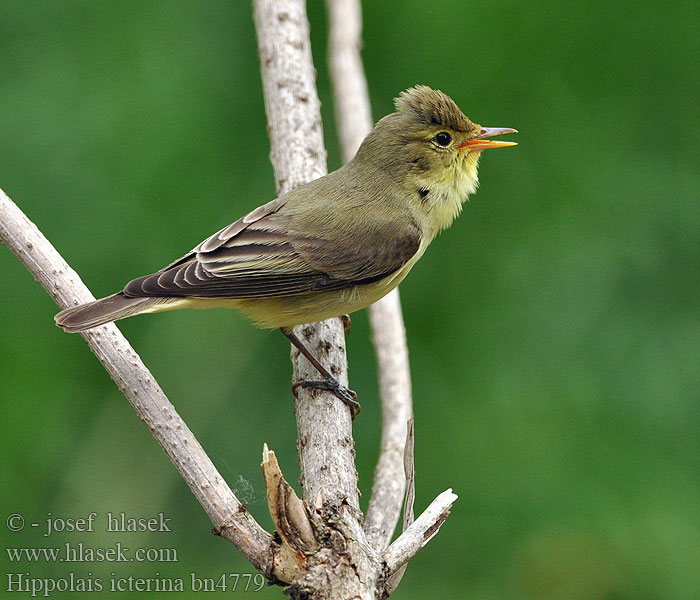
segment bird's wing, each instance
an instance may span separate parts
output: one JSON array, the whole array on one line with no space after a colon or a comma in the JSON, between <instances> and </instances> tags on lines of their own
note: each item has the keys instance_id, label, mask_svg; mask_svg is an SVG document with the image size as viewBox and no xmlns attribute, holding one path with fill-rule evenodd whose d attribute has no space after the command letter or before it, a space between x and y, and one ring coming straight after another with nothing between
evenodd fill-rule
<instances>
[{"instance_id":1,"label":"bird's wing","mask_svg":"<svg viewBox=\"0 0 700 600\"><path fill-rule=\"evenodd\" d=\"M286 216L275 213L284 205L283 197L258 208L205 240L190 253L157 273L133 280L123 289L126 295L135 297L152 296L220 298L240 299L269 297L346 288L380 280L403 266L419 249L420 233L417 227L409 227L409 231L401 235L392 233L396 228L377 226L366 229L361 239L353 239L353 232L348 232L339 239L335 236L307 235Z\"/></svg>"}]
</instances>

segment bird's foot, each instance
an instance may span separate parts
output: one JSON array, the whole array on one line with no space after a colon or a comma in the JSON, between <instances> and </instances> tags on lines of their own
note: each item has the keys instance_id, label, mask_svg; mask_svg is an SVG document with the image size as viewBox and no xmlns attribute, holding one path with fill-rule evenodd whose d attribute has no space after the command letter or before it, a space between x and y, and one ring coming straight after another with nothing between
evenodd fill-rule
<instances>
[{"instance_id":1,"label":"bird's foot","mask_svg":"<svg viewBox=\"0 0 700 600\"><path fill-rule=\"evenodd\" d=\"M355 400L357 393L343 385L335 378L327 378L323 380L311 380L305 379L293 384L292 389L294 394L297 388L301 387L305 389L311 388L330 391L350 408L352 420L360 413L361 407L360 403Z\"/></svg>"}]
</instances>

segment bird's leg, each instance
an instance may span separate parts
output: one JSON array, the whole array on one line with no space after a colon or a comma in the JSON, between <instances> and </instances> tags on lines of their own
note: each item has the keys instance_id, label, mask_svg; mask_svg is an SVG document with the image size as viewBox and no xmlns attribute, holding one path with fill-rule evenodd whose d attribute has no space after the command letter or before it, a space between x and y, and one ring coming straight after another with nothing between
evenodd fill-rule
<instances>
[{"instance_id":1,"label":"bird's leg","mask_svg":"<svg viewBox=\"0 0 700 600\"><path fill-rule=\"evenodd\" d=\"M346 339L349 335L351 330L351 318L349 314L344 314L340 316L343 326Z\"/></svg>"},{"instance_id":2,"label":"bird's leg","mask_svg":"<svg viewBox=\"0 0 700 600\"><path fill-rule=\"evenodd\" d=\"M293 393L298 387L307 388L314 388L332 391L335 395L349 407L353 419L359 414L361 406L355 399L357 395L354 391L342 385L318 360L292 331L281 328L280 330L299 351L314 367L323 376L324 380L320 381L308 380L304 380L294 383L292 387Z\"/></svg>"}]
</instances>

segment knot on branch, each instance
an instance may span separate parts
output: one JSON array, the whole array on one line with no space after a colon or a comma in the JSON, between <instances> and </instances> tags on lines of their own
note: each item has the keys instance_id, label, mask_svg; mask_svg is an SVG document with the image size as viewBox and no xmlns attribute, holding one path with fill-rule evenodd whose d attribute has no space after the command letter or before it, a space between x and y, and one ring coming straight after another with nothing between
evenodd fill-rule
<instances>
[{"instance_id":1,"label":"knot on branch","mask_svg":"<svg viewBox=\"0 0 700 600\"><path fill-rule=\"evenodd\" d=\"M352 533L343 526L343 519L335 507L324 501L320 489L312 507L299 498L282 474L274 452L264 445L262 467L269 510L276 528L278 547L275 555L273 568L277 576L288 582L295 582L284 591L293 598L310 598L309 592L334 586L350 574L359 575L353 563L353 553L350 547L354 543Z\"/></svg>"}]
</instances>

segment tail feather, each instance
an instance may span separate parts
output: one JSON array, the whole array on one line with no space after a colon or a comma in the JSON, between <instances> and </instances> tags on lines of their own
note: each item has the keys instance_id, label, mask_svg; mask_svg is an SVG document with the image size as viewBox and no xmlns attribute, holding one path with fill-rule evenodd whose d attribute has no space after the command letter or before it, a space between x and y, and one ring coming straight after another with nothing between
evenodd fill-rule
<instances>
[{"instance_id":1,"label":"tail feather","mask_svg":"<svg viewBox=\"0 0 700 600\"><path fill-rule=\"evenodd\" d=\"M68 332L80 332L113 321L145 312L152 312L157 305L167 302L167 298L142 297L138 298L129 297L120 292L110 296L88 303L63 310L54 317L56 324Z\"/></svg>"}]
</instances>

